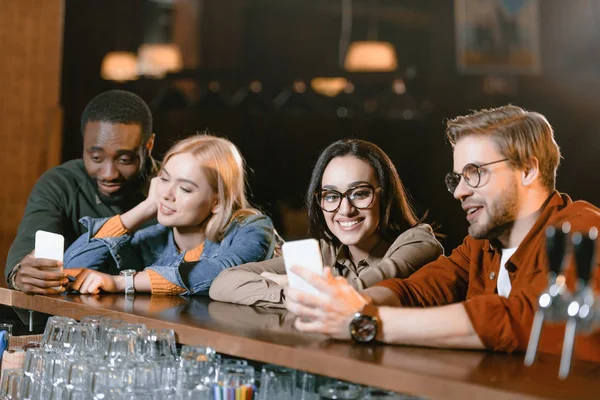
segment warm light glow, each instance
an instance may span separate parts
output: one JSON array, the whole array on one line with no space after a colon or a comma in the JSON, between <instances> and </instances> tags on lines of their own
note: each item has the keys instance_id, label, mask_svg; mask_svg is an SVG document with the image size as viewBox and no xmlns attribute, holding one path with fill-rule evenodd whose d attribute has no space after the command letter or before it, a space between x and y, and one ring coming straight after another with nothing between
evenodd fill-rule
<instances>
[{"instance_id":1,"label":"warm light glow","mask_svg":"<svg viewBox=\"0 0 600 400\"><path fill-rule=\"evenodd\" d=\"M101 77L106 80L118 81L120 82L132 80L136 80L138 78L137 71L137 59L135 54L131 52L117 51L119 52L110 52L105 55L101 65Z\"/></svg>"},{"instance_id":2,"label":"warm light glow","mask_svg":"<svg viewBox=\"0 0 600 400\"><path fill-rule=\"evenodd\" d=\"M339 77L319 77L311 80L311 88L316 92L324 96L331 97L335 97L346 88L348 82L345 78Z\"/></svg>"},{"instance_id":3,"label":"warm light glow","mask_svg":"<svg viewBox=\"0 0 600 400\"><path fill-rule=\"evenodd\" d=\"M297 80L293 82L293 91L297 93L305 93L307 88L305 82L301 80Z\"/></svg>"},{"instance_id":4,"label":"warm light glow","mask_svg":"<svg viewBox=\"0 0 600 400\"><path fill-rule=\"evenodd\" d=\"M344 68L349 71L358 72L375 72L392 71L397 68L397 61L395 49L391 43L378 41L360 41L351 43L348 49L345 61Z\"/></svg>"},{"instance_id":5,"label":"warm light glow","mask_svg":"<svg viewBox=\"0 0 600 400\"><path fill-rule=\"evenodd\" d=\"M406 86L403 80L401 79L395 79L392 84L392 89L394 93L399 94L404 94L406 91Z\"/></svg>"},{"instance_id":6,"label":"warm light glow","mask_svg":"<svg viewBox=\"0 0 600 400\"><path fill-rule=\"evenodd\" d=\"M179 48L174 44L143 44L138 50L138 71L139 75L152 76L150 77L160 78L164 77L168 72L175 72L180 71L183 67L182 57Z\"/></svg>"}]
</instances>

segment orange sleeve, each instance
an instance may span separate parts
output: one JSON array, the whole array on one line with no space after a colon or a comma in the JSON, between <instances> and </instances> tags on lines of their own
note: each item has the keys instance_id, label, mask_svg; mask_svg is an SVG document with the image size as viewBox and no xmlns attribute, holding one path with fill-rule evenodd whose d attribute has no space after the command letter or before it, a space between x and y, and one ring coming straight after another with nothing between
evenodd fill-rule
<instances>
[{"instance_id":1,"label":"orange sleeve","mask_svg":"<svg viewBox=\"0 0 600 400\"><path fill-rule=\"evenodd\" d=\"M470 247L466 239L462 245L455 249L449 257L442 255L438 259L427 264L407 278L403 279L393 278L382 281L374 285L385 287L394 292L403 307L424 307L439 306L464 301L468 290L469 278L469 260Z\"/></svg>"},{"instance_id":2,"label":"orange sleeve","mask_svg":"<svg viewBox=\"0 0 600 400\"><path fill-rule=\"evenodd\" d=\"M186 292L186 289L178 285L174 284L155 271L150 269L145 269L148 273L151 284L151 294L172 295L178 295Z\"/></svg>"},{"instance_id":3,"label":"orange sleeve","mask_svg":"<svg viewBox=\"0 0 600 400\"><path fill-rule=\"evenodd\" d=\"M121 220L120 215L115 215L104 223L104 224L96 234L93 238L99 238L116 237L124 235L129 233L123 224Z\"/></svg>"}]
</instances>

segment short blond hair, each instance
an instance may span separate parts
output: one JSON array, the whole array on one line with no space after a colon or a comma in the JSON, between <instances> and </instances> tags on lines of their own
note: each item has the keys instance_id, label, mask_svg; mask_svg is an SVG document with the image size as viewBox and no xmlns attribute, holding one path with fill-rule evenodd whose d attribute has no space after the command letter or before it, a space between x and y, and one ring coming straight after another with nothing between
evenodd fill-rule
<instances>
[{"instance_id":1,"label":"short blond hair","mask_svg":"<svg viewBox=\"0 0 600 400\"><path fill-rule=\"evenodd\" d=\"M513 105L508 105L502 107L480 110L464 116L460 116L447 121L446 134L453 148L460 138L470 135L490 136L496 143L501 154L509 160L513 167L520 168L525 168L531 165L531 160L534 156L539 162L540 179L543 186L551 192L555 189L556 174L561 158L560 150L555 140L553 130L550 124L542 114L528 111Z\"/></svg>"},{"instance_id":2,"label":"short blond hair","mask_svg":"<svg viewBox=\"0 0 600 400\"><path fill-rule=\"evenodd\" d=\"M252 208L247 200L245 189L246 184L245 169L245 162L238 148L229 140L208 134L204 133L191 136L178 142L168 151L163 160L163 166L174 155L185 153L192 154L198 162L218 198L218 205L217 212L210 216L205 226L205 235L207 239L217 242L222 240L229 224L235 219L254 214L261 214L258 210Z\"/></svg>"}]
</instances>

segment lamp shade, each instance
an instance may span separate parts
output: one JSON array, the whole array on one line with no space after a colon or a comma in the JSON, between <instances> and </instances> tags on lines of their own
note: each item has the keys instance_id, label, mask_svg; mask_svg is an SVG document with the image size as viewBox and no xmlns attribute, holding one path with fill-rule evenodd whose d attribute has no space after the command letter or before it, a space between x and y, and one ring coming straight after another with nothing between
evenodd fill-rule
<instances>
[{"instance_id":1,"label":"lamp shade","mask_svg":"<svg viewBox=\"0 0 600 400\"><path fill-rule=\"evenodd\" d=\"M119 82L138 79L137 70L137 58L135 54L131 52L118 51L106 53L101 65L101 77L106 80L121 81Z\"/></svg>"},{"instance_id":2,"label":"lamp shade","mask_svg":"<svg viewBox=\"0 0 600 400\"><path fill-rule=\"evenodd\" d=\"M181 53L176 44L144 44L139 47L138 52L138 74L148 76L159 78L164 77L169 72L176 72L181 70L183 66Z\"/></svg>"},{"instance_id":3,"label":"lamp shade","mask_svg":"<svg viewBox=\"0 0 600 400\"><path fill-rule=\"evenodd\" d=\"M390 42L374 41L358 41L350 44L345 60L344 68L349 71L356 72L381 72L392 71L397 68L397 60L394 46Z\"/></svg>"},{"instance_id":4,"label":"lamp shade","mask_svg":"<svg viewBox=\"0 0 600 400\"><path fill-rule=\"evenodd\" d=\"M345 78L341 77L318 77L311 80L311 86L314 91L324 96L329 97L333 97L337 96L340 92L346 88L348 82Z\"/></svg>"}]
</instances>

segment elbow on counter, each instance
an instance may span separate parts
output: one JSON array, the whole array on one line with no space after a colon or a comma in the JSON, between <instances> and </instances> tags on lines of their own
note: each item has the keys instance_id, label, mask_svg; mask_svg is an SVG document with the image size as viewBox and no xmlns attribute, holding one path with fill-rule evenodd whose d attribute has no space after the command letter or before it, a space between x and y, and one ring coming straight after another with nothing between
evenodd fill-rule
<instances>
[{"instance_id":1,"label":"elbow on counter","mask_svg":"<svg viewBox=\"0 0 600 400\"><path fill-rule=\"evenodd\" d=\"M213 300L224 302L233 302L233 296L232 296L236 289L236 285L232 284L231 279L228 278L232 273L235 274L235 268L230 268L222 271L213 281L209 289L209 297Z\"/></svg>"}]
</instances>

